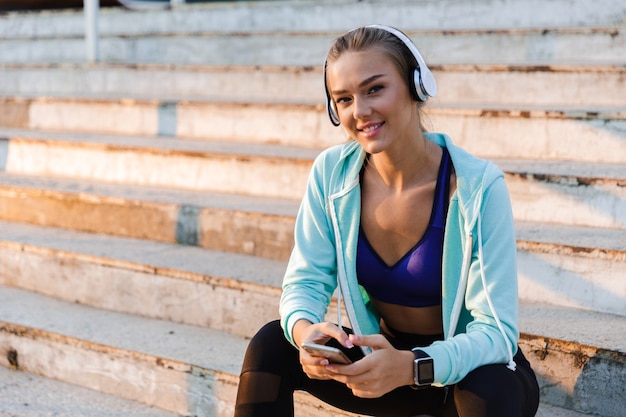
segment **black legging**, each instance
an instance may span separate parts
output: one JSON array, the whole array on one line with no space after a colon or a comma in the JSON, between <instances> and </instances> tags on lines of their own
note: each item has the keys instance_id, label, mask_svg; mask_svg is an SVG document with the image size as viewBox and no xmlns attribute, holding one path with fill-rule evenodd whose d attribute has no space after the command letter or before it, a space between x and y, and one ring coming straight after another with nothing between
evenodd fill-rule
<instances>
[{"instance_id":1,"label":"black legging","mask_svg":"<svg viewBox=\"0 0 626 417\"><path fill-rule=\"evenodd\" d=\"M264 326L251 341L247 350L241 373L234 417L294 417L293 393L297 390L306 391L323 401L336 407L354 413L384 417L414 416L420 414L428 414L439 417L531 417L535 415L539 400L539 390L534 373L520 349L515 356L517 369L514 373L503 364L483 366L471 372L460 382L454 386L443 388L432 387L416 390L408 386L398 388L379 398L369 399L355 397L347 386L334 380L318 380L308 378L302 369L299 359L299 353L285 338L278 321L273 321ZM402 341L387 337L397 349L410 349L411 345L402 347Z\"/></svg>"}]
</instances>

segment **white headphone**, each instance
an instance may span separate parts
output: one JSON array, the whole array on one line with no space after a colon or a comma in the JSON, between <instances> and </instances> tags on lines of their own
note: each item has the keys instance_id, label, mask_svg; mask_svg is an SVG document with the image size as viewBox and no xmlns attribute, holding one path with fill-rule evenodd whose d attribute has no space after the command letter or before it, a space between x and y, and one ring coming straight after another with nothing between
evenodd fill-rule
<instances>
[{"instance_id":1,"label":"white headphone","mask_svg":"<svg viewBox=\"0 0 626 417\"><path fill-rule=\"evenodd\" d=\"M381 25L370 25L366 28L371 28L383 30L392 34L402 41L416 59L418 65L414 72L412 83L409 87L412 97L421 102L427 101L429 97L434 97L437 92L437 86L433 75L416 47L410 39L402 32L392 27ZM339 126L340 122L336 109L335 104L330 95L326 81L326 71L327 63L325 60L324 65L324 83L326 95L326 108L330 119L334 126Z\"/></svg>"}]
</instances>

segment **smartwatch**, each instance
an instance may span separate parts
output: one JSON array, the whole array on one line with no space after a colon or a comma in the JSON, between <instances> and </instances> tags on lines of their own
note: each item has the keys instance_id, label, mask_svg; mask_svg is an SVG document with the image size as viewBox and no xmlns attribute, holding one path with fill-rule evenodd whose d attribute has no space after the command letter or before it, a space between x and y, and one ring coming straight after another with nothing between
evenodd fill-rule
<instances>
[{"instance_id":1,"label":"smartwatch","mask_svg":"<svg viewBox=\"0 0 626 417\"><path fill-rule=\"evenodd\" d=\"M414 385L417 387L422 387L431 385L434 381L434 363L432 358L428 354L421 350L417 349L412 350L415 356L414 363Z\"/></svg>"}]
</instances>

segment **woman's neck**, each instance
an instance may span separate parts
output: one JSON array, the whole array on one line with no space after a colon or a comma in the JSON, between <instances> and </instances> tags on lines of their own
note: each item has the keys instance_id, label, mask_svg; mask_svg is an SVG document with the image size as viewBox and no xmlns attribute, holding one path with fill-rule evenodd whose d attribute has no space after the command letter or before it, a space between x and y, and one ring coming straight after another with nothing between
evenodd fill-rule
<instances>
[{"instance_id":1,"label":"woman's neck","mask_svg":"<svg viewBox=\"0 0 626 417\"><path fill-rule=\"evenodd\" d=\"M378 177L386 187L397 192L401 192L406 189L419 186L432 180L437 175L441 154L440 148L434 143L429 140L420 132L419 137L403 142L397 142L397 146L382 152L369 156L367 169L371 169L373 175Z\"/></svg>"}]
</instances>

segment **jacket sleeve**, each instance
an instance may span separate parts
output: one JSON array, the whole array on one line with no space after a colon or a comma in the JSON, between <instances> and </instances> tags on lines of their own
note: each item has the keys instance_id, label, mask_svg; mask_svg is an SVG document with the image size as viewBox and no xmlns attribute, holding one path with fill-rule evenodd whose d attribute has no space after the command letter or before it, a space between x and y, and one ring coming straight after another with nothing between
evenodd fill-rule
<instances>
[{"instance_id":1,"label":"jacket sleeve","mask_svg":"<svg viewBox=\"0 0 626 417\"><path fill-rule=\"evenodd\" d=\"M292 334L293 325L300 319L305 319L315 323L323 321L332 295L337 286L336 271L336 254L332 229L327 212L324 189L324 153L316 159L308 181L307 187L295 222L294 239L294 246L283 281L279 310L281 318L281 323L287 339L294 345Z\"/></svg>"},{"instance_id":2,"label":"jacket sleeve","mask_svg":"<svg viewBox=\"0 0 626 417\"><path fill-rule=\"evenodd\" d=\"M512 357L516 353L519 335L518 328L518 304L516 246L513 218L509 196L503 177L499 175L484 192L478 218L472 230L473 238L472 256L464 301L465 314L471 315L465 329L456 329L459 333L444 341L438 341L423 349L434 359L435 369L435 383L445 385L457 383L473 370L484 365L491 364L512 362Z\"/></svg>"}]
</instances>

